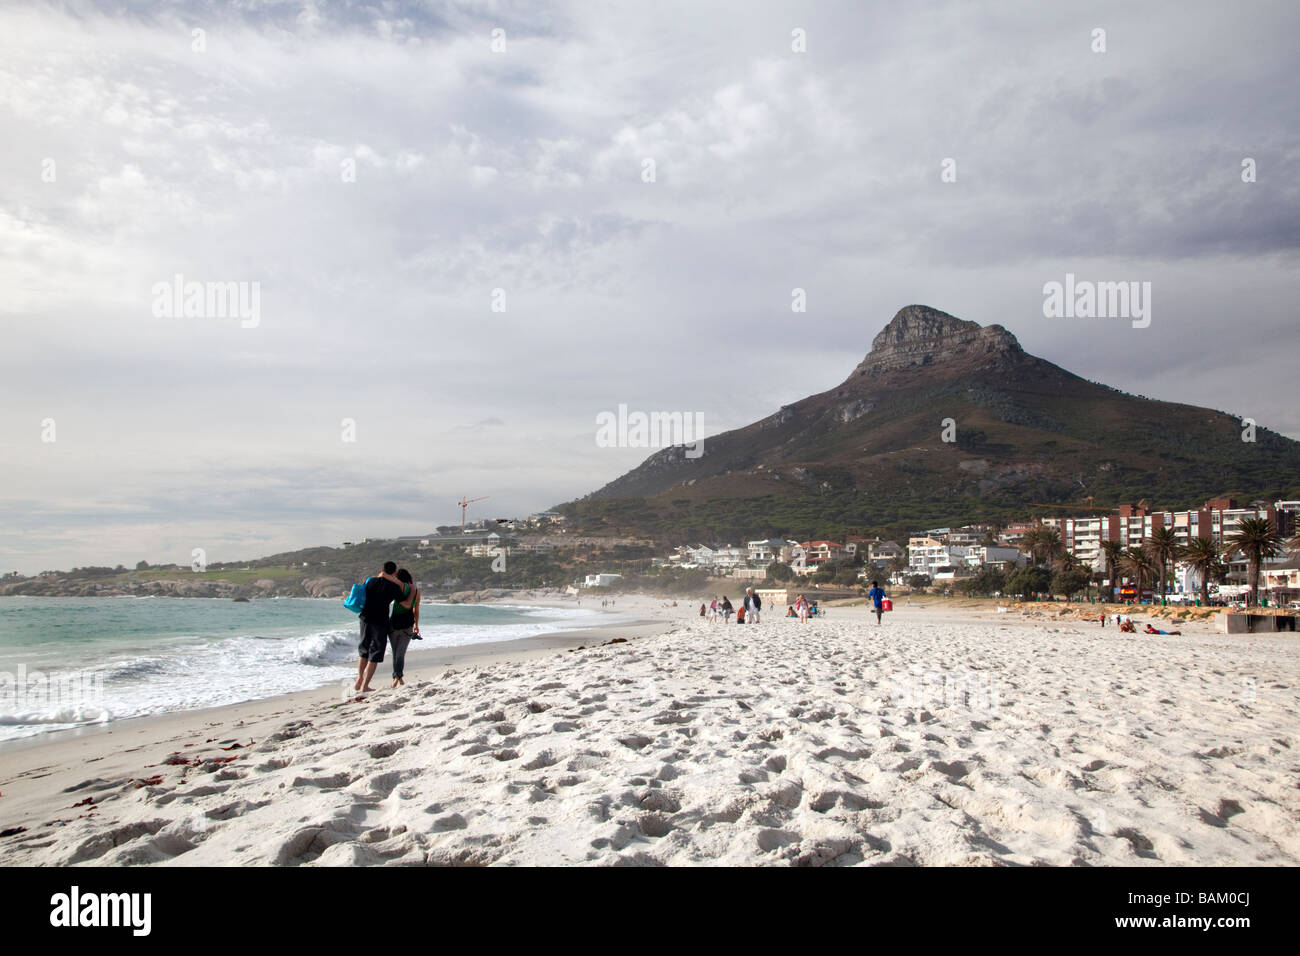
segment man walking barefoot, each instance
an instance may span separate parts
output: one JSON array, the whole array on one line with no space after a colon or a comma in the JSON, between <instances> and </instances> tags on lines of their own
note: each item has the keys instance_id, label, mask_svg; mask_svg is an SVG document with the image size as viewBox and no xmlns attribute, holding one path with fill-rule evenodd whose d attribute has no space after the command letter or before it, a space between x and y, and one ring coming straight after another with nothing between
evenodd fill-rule
<instances>
[{"instance_id":1,"label":"man walking barefoot","mask_svg":"<svg viewBox=\"0 0 1300 956\"><path fill-rule=\"evenodd\" d=\"M360 633L358 675L354 688L357 692L369 692L373 690L370 683L378 663L382 662L388 641L390 626L389 610L392 603L403 595L401 583L396 576L397 566L394 561L385 562L381 574L368 580L365 585L365 602L360 614Z\"/></svg>"},{"instance_id":2,"label":"man walking barefoot","mask_svg":"<svg viewBox=\"0 0 1300 956\"><path fill-rule=\"evenodd\" d=\"M754 624L759 623L762 605L761 598L754 591L752 587L746 589L746 594L744 599L745 617L747 623Z\"/></svg>"},{"instance_id":3,"label":"man walking barefoot","mask_svg":"<svg viewBox=\"0 0 1300 956\"><path fill-rule=\"evenodd\" d=\"M872 587L867 593L867 597L871 599L873 603L873 607L877 620L878 625L880 625L883 612L883 601L886 596L884 590L880 588L878 581L873 580L871 583Z\"/></svg>"}]
</instances>

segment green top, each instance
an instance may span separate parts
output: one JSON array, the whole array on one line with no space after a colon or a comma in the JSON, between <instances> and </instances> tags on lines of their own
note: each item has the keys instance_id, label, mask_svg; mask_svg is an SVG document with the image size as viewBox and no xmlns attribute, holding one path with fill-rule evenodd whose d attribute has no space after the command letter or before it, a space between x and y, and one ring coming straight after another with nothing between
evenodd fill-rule
<instances>
[{"instance_id":1,"label":"green top","mask_svg":"<svg viewBox=\"0 0 1300 956\"><path fill-rule=\"evenodd\" d=\"M412 585L404 585L401 598L393 604L390 620L390 626L397 630L414 626L414 610L418 602L418 595ZM409 606L401 603L414 594Z\"/></svg>"}]
</instances>

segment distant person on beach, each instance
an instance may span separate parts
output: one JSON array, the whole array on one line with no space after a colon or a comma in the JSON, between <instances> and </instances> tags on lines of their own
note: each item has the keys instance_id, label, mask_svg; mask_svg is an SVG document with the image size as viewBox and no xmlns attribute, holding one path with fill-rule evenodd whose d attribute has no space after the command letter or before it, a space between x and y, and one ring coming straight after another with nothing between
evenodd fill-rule
<instances>
[{"instance_id":1,"label":"distant person on beach","mask_svg":"<svg viewBox=\"0 0 1300 956\"><path fill-rule=\"evenodd\" d=\"M871 587L867 592L867 596L872 602L878 625L882 624L883 606L883 602L886 596L885 592L879 585L878 581L872 580Z\"/></svg>"},{"instance_id":2,"label":"distant person on beach","mask_svg":"<svg viewBox=\"0 0 1300 956\"><path fill-rule=\"evenodd\" d=\"M397 571L396 576L403 585L403 592L393 605L390 621L390 640L393 656L393 687L404 685L404 665L405 655L411 639L419 639L419 611L420 591L415 586L410 572L404 568Z\"/></svg>"},{"instance_id":3,"label":"distant person on beach","mask_svg":"<svg viewBox=\"0 0 1300 956\"><path fill-rule=\"evenodd\" d=\"M730 618L735 608L724 594L720 607L723 617L723 623L726 624L730 623Z\"/></svg>"},{"instance_id":4,"label":"distant person on beach","mask_svg":"<svg viewBox=\"0 0 1300 956\"><path fill-rule=\"evenodd\" d=\"M706 617L707 611L706 604L702 602L699 613L699 616Z\"/></svg>"},{"instance_id":5,"label":"distant person on beach","mask_svg":"<svg viewBox=\"0 0 1300 956\"><path fill-rule=\"evenodd\" d=\"M717 596L714 596L709 606L708 622L712 624L717 622L718 614L718 603Z\"/></svg>"},{"instance_id":6,"label":"distant person on beach","mask_svg":"<svg viewBox=\"0 0 1300 956\"><path fill-rule=\"evenodd\" d=\"M806 623L809 616L810 605L804 594L800 594L796 599L795 606L800 623Z\"/></svg>"},{"instance_id":7,"label":"distant person on beach","mask_svg":"<svg viewBox=\"0 0 1300 956\"><path fill-rule=\"evenodd\" d=\"M755 624L759 623L761 608L761 599L754 591L752 587L746 589L746 594L743 602L746 614L747 623L751 623Z\"/></svg>"},{"instance_id":8,"label":"distant person on beach","mask_svg":"<svg viewBox=\"0 0 1300 956\"><path fill-rule=\"evenodd\" d=\"M383 660L390 630L389 608L392 603L402 595L402 584L396 575L397 567L395 562L389 561L384 564L381 574L366 581L364 605L360 613L360 634L358 676L354 690L368 692L372 690L370 683L377 665Z\"/></svg>"}]
</instances>

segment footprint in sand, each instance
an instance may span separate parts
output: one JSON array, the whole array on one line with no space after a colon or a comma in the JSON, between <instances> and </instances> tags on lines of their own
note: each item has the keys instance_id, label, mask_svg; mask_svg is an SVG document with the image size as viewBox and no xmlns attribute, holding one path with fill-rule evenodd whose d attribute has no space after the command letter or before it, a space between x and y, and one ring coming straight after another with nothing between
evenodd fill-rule
<instances>
[{"instance_id":1,"label":"footprint in sand","mask_svg":"<svg viewBox=\"0 0 1300 956\"><path fill-rule=\"evenodd\" d=\"M676 791L660 788L651 788L638 795L634 793L631 798L633 802L644 810L671 814L681 811L681 795Z\"/></svg>"},{"instance_id":2,"label":"footprint in sand","mask_svg":"<svg viewBox=\"0 0 1300 956\"><path fill-rule=\"evenodd\" d=\"M279 846L273 861L275 865L297 865L314 861L334 844L353 840L356 836L356 828L339 821L331 821L325 825L304 827L296 831Z\"/></svg>"},{"instance_id":3,"label":"footprint in sand","mask_svg":"<svg viewBox=\"0 0 1300 956\"><path fill-rule=\"evenodd\" d=\"M371 758L380 759L388 757L400 750L405 744L405 740L389 740L373 744L367 748L367 752Z\"/></svg>"},{"instance_id":4,"label":"footprint in sand","mask_svg":"<svg viewBox=\"0 0 1300 956\"><path fill-rule=\"evenodd\" d=\"M645 836L653 838L660 838L668 835L673 828L669 818L659 813L645 813L637 816L637 825L640 832Z\"/></svg>"},{"instance_id":5,"label":"footprint in sand","mask_svg":"<svg viewBox=\"0 0 1300 956\"><path fill-rule=\"evenodd\" d=\"M1133 827L1124 827L1115 831L1114 836L1128 840L1137 855L1145 857L1154 857L1152 841Z\"/></svg>"},{"instance_id":6,"label":"footprint in sand","mask_svg":"<svg viewBox=\"0 0 1300 956\"><path fill-rule=\"evenodd\" d=\"M1203 822L1211 826L1222 828L1227 828L1229 819L1234 816L1243 813L1244 809L1238 801L1230 799L1221 799L1216 811L1210 811L1204 808L1198 808L1198 818Z\"/></svg>"},{"instance_id":7,"label":"footprint in sand","mask_svg":"<svg viewBox=\"0 0 1300 956\"><path fill-rule=\"evenodd\" d=\"M809 808L818 813L825 813L837 807L841 807L852 812L858 812L869 809L882 809L884 804L862 796L851 791L830 790L814 795L808 802Z\"/></svg>"},{"instance_id":8,"label":"footprint in sand","mask_svg":"<svg viewBox=\"0 0 1300 956\"><path fill-rule=\"evenodd\" d=\"M314 777L299 776L294 778L290 786L292 788L313 787L323 790L332 790L341 789L350 785L354 779L348 772L339 772L334 774Z\"/></svg>"},{"instance_id":9,"label":"footprint in sand","mask_svg":"<svg viewBox=\"0 0 1300 956\"><path fill-rule=\"evenodd\" d=\"M232 803L208 810L203 814L208 820L223 821L236 818L252 811L268 805L270 800L258 801L239 800Z\"/></svg>"},{"instance_id":10,"label":"footprint in sand","mask_svg":"<svg viewBox=\"0 0 1300 956\"><path fill-rule=\"evenodd\" d=\"M92 836L80 843L74 850L67 863L83 862L101 857L112 850L145 836L152 836L164 828L170 821L159 819L126 824Z\"/></svg>"},{"instance_id":11,"label":"footprint in sand","mask_svg":"<svg viewBox=\"0 0 1300 956\"><path fill-rule=\"evenodd\" d=\"M548 750L543 750L527 762L523 763L522 767L527 770L531 770L542 769L553 765L557 763L559 758L554 755L552 751Z\"/></svg>"}]
</instances>

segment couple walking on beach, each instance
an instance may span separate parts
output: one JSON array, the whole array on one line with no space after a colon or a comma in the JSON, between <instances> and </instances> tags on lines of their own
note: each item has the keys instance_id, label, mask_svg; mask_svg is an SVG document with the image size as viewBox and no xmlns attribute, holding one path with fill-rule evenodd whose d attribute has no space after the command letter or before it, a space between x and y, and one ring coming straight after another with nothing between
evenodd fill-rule
<instances>
[{"instance_id":1,"label":"couple walking on beach","mask_svg":"<svg viewBox=\"0 0 1300 956\"><path fill-rule=\"evenodd\" d=\"M393 655L393 687L404 685L404 658L411 639L419 640L419 613L420 591L415 586L410 572L390 561L385 563L380 574L367 580L364 586L365 600L360 612L360 636L358 670L355 690L365 692L373 691L370 683L378 664L383 661L387 644L391 643Z\"/></svg>"}]
</instances>

